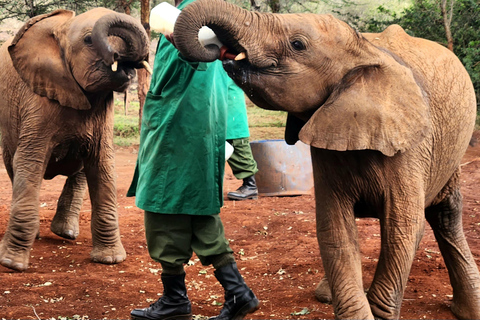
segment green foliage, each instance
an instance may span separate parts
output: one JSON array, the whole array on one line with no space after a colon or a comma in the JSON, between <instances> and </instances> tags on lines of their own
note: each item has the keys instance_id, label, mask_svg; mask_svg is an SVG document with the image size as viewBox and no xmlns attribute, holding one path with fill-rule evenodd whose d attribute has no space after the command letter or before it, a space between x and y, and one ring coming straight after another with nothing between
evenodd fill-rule
<instances>
[{"instance_id":1,"label":"green foliage","mask_svg":"<svg viewBox=\"0 0 480 320\"><path fill-rule=\"evenodd\" d=\"M462 61L470 75L476 91L477 103L480 104L480 40L473 40L475 41L470 41L467 47L462 49L463 58Z\"/></svg>"},{"instance_id":2,"label":"green foliage","mask_svg":"<svg viewBox=\"0 0 480 320\"><path fill-rule=\"evenodd\" d=\"M453 16L451 24L451 30L454 41L454 52L462 62L469 73L475 88L478 104L480 101L480 2L472 0L456 0L453 9ZM447 42L443 20L438 0L414 0L412 5L406 8L402 13L398 15L394 12L387 11L382 6L376 9L390 16L390 19L381 20L371 19L365 23L363 31L372 32L380 32L387 26L394 23L401 25L410 35L431 40L446 46Z\"/></svg>"},{"instance_id":3,"label":"green foliage","mask_svg":"<svg viewBox=\"0 0 480 320\"><path fill-rule=\"evenodd\" d=\"M79 14L97 7L103 7L122 12L122 5L123 1L119 0L33 0L27 1L5 0L0 0L0 22L5 19L14 18L24 22L29 18L42 14L50 12L56 9L64 9L71 10ZM132 8L139 8L139 0L134 0L131 5Z\"/></svg>"}]
</instances>

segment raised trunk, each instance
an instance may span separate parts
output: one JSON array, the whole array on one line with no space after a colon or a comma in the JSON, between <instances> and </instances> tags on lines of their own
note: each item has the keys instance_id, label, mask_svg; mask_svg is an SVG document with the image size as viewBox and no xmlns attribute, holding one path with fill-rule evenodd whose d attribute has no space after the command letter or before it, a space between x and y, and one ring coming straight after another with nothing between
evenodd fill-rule
<instances>
[{"instance_id":1,"label":"raised trunk","mask_svg":"<svg viewBox=\"0 0 480 320\"><path fill-rule=\"evenodd\" d=\"M115 61L121 60L142 61L148 56L148 38L144 28L137 20L130 16L123 14L112 13L101 18L95 23L92 32L92 43L101 56L106 65L111 65ZM109 44L108 37L112 35L120 37L127 45L127 52L118 52Z\"/></svg>"},{"instance_id":2,"label":"raised trunk","mask_svg":"<svg viewBox=\"0 0 480 320\"><path fill-rule=\"evenodd\" d=\"M198 40L198 32L201 27L206 26L212 29L223 44L233 53L239 53L245 51L240 42L246 39L241 33L246 29L253 28L258 21L257 13L247 11L242 9L223 0L198 0L185 7L177 19L174 29L175 43L180 52L189 60L209 62L220 58L220 49L214 45L203 47Z\"/></svg>"}]
</instances>

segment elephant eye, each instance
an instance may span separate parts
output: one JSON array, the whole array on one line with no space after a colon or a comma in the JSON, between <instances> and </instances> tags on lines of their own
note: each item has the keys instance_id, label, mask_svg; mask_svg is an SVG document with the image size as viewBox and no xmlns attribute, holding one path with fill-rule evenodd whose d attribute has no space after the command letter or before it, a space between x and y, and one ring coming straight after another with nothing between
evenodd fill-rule
<instances>
[{"instance_id":1,"label":"elephant eye","mask_svg":"<svg viewBox=\"0 0 480 320\"><path fill-rule=\"evenodd\" d=\"M291 42L292 47L296 50L301 51L299 50L304 50L305 48L305 47L304 43L299 40L295 40Z\"/></svg>"},{"instance_id":2,"label":"elephant eye","mask_svg":"<svg viewBox=\"0 0 480 320\"><path fill-rule=\"evenodd\" d=\"M85 36L84 41L84 43L88 44L92 44L92 39L90 35L86 35L88 36Z\"/></svg>"}]
</instances>

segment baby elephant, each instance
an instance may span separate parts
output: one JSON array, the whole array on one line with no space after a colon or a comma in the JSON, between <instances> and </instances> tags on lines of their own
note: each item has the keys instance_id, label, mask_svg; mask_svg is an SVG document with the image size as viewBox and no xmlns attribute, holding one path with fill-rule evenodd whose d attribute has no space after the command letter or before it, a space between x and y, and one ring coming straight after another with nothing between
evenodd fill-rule
<instances>
[{"instance_id":1,"label":"baby elephant","mask_svg":"<svg viewBox=\"0 0 480 320\"><path fill-rule=\"evenodd\" d=\"M212 28L229 53L220 57L236 57L232 60L224 60L224 68L255 104L263 108L288 111L286 141L293 144L298 138L311 146L316 202L317 235L328 286L323 287L331 291L336 318L356 319L377 318L388 319L399 318L403 294L416 250L424 232L425 220L432 227L448 269L453 291L452 311L460 319L480 319L480 274L462 231L462 200L459 181L460 163L473 131L476 113L475 93L467 72L454 54L442 46L427 40L411 37L397 24L378 34L360 34L346 24L330 15L310 14L273 14L247 11L222 0L198 0L185 8L176 21L174 37L175 44L185 58L196 61L211 61L221 56L217 46L203 47L198 41L198 31L203 25ZM363 288L361 262L355 217L379 217L381 229L381 250L375 276L367 295Z\"/></svg>"},{"instance_id":2,"label":"baby elephant","mask_svg":"<svg viewBox=\"0 0 480 320\"><path fill-rule=\"evenodd\" d=\"M1 144L5 166L11 180L13 190L10 216L7 229L0 244L0 264L8 268L21 271L27 269L32 245L39 230L39 191L43 179L51 179L57 175L68 176L50 229L59 236L69 239L75 239L79 232L78 218L84 195L88 185L92 208L91 226L93 247L90 258L95 262L111 264L125 261L126 254L120 239L116 203L113 137L113 91L125 91L136 74L135 68L144 68L149 46L147 34L141 24L132 17L102 8L97 8L77 16L71 11L59 10L32 18L20 29L14 38L6 42L0 49L0 116Z\"/></svg>"}]
</instances>

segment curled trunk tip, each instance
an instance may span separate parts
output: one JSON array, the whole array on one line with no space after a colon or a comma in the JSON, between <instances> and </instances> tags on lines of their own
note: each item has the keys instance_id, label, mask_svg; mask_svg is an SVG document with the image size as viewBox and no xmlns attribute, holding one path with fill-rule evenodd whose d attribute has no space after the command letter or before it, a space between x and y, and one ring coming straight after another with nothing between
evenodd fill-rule
<instances>
[{"instance_id":1,"label":"curled trunk tip","mask_svg":"<svg viewBox=\"0 0 480 320\"><path fill-rule=\"evenodd\" d=\"M148 36L142 25L134 18L126 14L112 13L101 17L95 24L92 30L92 42L97 51L99 52L105 64L112 65L119 57L119 53L114 50L110 45L108 39L109 35L114 35L120 37L129 45L131 54L136 55L128 58L132 60L144 60L148 55Z\"/></svg>"},{"instance_id":2,"label":"curled trunk tip","mask_svg":"<svg viewBox=\"0 0 480 320\"><path fill-rule=\"evenodd\" d=\"M198 36L198 32L203 26L207 26L219 35L215 30L231 29L227 27L233 25L236 21L231 21L236 14L242 9L232 4L222 0L197 0L184 8L178 17L174 26L175 44L178 49L185 58L194 61L210 62L220 58L220 49L215 45L210 45L203 47L199 41Z\"/></svg>"}]
</instances>

